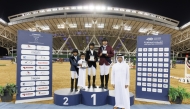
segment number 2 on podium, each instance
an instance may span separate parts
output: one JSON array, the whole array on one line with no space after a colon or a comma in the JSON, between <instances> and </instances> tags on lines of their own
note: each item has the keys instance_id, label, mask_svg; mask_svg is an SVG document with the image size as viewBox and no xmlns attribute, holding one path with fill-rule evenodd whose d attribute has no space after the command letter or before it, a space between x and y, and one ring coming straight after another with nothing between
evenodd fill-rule
<instances>
[{"instance_id":1,"label":"number 2 on podium","mask_svg":"<svg viewBox=\"0 0 190 109\"><path fill-rule=\"evenodd\" d=\"M67 101L68 103L68 97L65 97L62 99L66 101L62 104L64 105L68 105Z\"/></svg>"},{"instance_id":2,"label":"number 2 on podium","mask_svg":"<svg viewBox=\"0 0 190 109\"><path fill-rule=\"evenodd\" d=\"M93 105L96 105L96 94L92 94L91 97L92 99L93 97Z\"/></svg>"}]
</instances>

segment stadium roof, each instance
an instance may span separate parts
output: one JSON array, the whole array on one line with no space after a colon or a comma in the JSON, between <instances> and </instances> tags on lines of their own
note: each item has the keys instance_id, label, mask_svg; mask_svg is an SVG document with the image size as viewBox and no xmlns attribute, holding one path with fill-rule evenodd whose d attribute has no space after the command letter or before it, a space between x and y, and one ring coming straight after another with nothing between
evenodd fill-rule
<instances>
[{"instance_id":1,"label":"stadium roof","mask_svg":"<svg viewBox=\"0 0 190 109\"><path fill-rule=\"evenodd\" d=\"M67 6L62 6L51 8L42 8L39 10L33 10L17 13L8 17L10 22L0 20L2 27L1 27L4 31L0 33L0 36L5 36L6 41L15 43L16 39L15 37L18 29L33 31L38 31L52 33L54 37L53 48L56 50L64 50L68 49L77 48L81 50L86 50L90 41L95 42L98 46L101 41L102 37L107 37L109 41L110 45L114 46L114 49L128 52L129 51L135 51L136 45L136 37L139 35L144 35L151 34L155 35L160 34L172 34L172 44L173 50L182 51L188 48L187 42L190 42L185 38L189 38L182 33L189 33L188 29L189 25L179 27L179 21L172 18L167 18L174 15L169 12L167 17L165 17L156 13L150 13L151 11L136 10L129 8L121 7L125 5L115 7L102 4L88 5L76 5L69 6L69 2L66 2ZM159 12L158 10L167 11L165 6L168 2L163 6L157 4L161 7L154 12ZM174 4L168 5L169 9L175 9L170 6L176 5ZM148 7L151 7L153 11L154 9L149 3ZM39 1L36 7L41 5ZM180 48L182 44L185 48ZM139 3L135 5L140 6ZM153 5L157 8L159 6ZM112 1L113 4L117 3ZM52 6L56 6L53 3ZM177 37L182 37L180 39ZM79 2L75 2L79 4ZM53 1L56 2L56 0Z\"/></svg>"}]
</instances>

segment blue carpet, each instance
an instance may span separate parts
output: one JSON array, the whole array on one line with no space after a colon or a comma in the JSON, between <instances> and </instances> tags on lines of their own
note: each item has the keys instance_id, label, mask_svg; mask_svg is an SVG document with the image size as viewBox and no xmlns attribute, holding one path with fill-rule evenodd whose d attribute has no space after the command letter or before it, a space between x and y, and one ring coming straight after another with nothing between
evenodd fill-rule
<instances>
[{"instance_id":1,"label":"blue carpet","mask_svg":"<svg viewBox=\"0 0 190 109\"><path fill-rule=\"evenodd\" d=\"M1 101L0 105L0 109L111 109L114 107L109 105L99 106L94 106L96 107L82 105L82 104L75 106L71 106L67 107L63 106L57 106L53 104L20 104L6 103L2 103ZM190 109L190 105L180 105L174 104L172 105L135 105L131 106L131 109Z\"/></svg>"}]
</instances>

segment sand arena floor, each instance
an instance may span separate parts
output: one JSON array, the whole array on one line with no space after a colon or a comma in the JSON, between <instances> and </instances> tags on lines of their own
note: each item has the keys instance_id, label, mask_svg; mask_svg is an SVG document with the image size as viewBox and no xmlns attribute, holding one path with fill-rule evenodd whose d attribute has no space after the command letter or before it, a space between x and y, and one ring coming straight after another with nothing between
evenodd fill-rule
<instances>
[{"instance_id":1,"label":"sand arena floor","mask_svg":"<svg viewBox=\"0 0 190 109\"><path fill-rule=\"evenodd\" d=\"M69 68L70 70L70 66L69 62L63 62L62 64L60 63L53 63L53 92L58 89L65 88L69 88L70 86L70 73ZM16 83L16 64L12 64L11 61L8 61L0 60L0 64L5 64L8 66L0 66L0 85L6 85L6 83ZM176 69L171 69L171 75L173 76L180 77L184 77L184 64L179 64ZM135 69L131 69L130 72L130 92L134 93L135 95L135 84L136 74ZM185 87L189 92L190 90L190 84L184 84L177 82L179 81L175 79L171 79L170 82L172 87L173 86L175 87L180 86ZM99 66L97 68L97 78L96 85L99 86L100 84L100 76L99 78L100 73ZM49 104L53 104L53 100L50 100L46 101L35 102L33 103ZM135 104L154 104L156 103L151 103L145 102L135 101ZM183 104L190 104L190 100L185 100L184 99ZM110 80L110 78L109 81L109 88L110 90L114 88L111 87ZM14 98L13 103L15 100L15 95ZM86 81L86 86L87 84L87 79ZM189 72L190 74L190 71Z\"/></svg>"}]
</instances>

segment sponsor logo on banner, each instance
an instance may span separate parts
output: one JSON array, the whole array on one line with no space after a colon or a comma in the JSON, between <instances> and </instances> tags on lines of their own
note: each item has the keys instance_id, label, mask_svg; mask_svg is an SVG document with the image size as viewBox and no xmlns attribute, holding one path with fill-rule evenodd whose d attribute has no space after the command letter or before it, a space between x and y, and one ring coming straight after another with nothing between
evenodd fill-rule
<instances>
[{"instance_id":1,"label":"sponsor logo on banner","mask_svg":"<svg viewBox=\"0 0 190 109\"><path fill-rule=\"evenodd\" d=\"M141 81L141 77L137 77L137 81Z\"/></svg>"},{"instance_id":2,"label":"sponsor logo on banner","mask_svg":"<svg viewBox=\"0 0 190 109\"><path fill-rule=\"evenodd\" d=\"M162 84L158 84L158 87L161 88L162 88Z\"/></svg>"},{"instance_id":3,"label":"sponsor logo on banner","mask_svg":"<svg viewBox=\"0 0 190 109\"><path fill-rule=\"evenodd\" d=\"M157 84L156 83L152 83L152 87L157 87Z\"/></svg>"},{"instance_id":4,"label":"sponsor logo on banner","mask_svg":"<svg viewBox=\"0 0 190 109\"><path fill-rule=\"evenodd\" d=\"M49 71L36 71L36 75L49 75Z\"/></svg>"},{"instance_id":5,"label":"sponsor logo on banner","mask_svg":"<svg viewBox=\"0 0 190 109\"><path fill-rule=\"evenodd\" d=\"M147 71L147 68L143 68L143 71Z\"/></svg>"},{"instance_id":6,"label":"sponsor logo on banner","mask_svg":"<svg viewBox=\"0 0 190 109\"><path fill-rule=\"evenodd\" d=\"M148 57L152 57L152 53L148 53Z\"/></svg>"},{"instance_id":7,"label":"sponsor logo on banner","mask_svg":"<svg viewBox=\"0 0 190 109\"><path fill-rule=\"evenodd\" d=\"M158 79L158 82L162 82L162 79Z\"/></svg>"},{"instance_id":8,"label":"sponsor logo on banner","mask_svg":"<svg viewBox=\"0 0 190 109\"><path fill-rule=\"evenodd\" d=\"M50 50L50 47L48 46L41 46L37 45L37 50Z\"/></svg>"},{"instance_id":9,"label":"sponsor logo on banner","mask_svg":"<svg viewBox=\"0 0 190 109\"><path fill-rule=\"evenodd\" d=\"M164 57L168 57L169 55L169 53L164 53Z\"/></svg>"},{"instance_id":10,"label":"sponsor logo on banner","mask_svg":"<svg viewBox=\"0 0 190 109\"><path fill-rule=\"evenodd\" d=\"M151 52L152 52L152 48L148 48L148 51Z\"/></svg>"},{"instance_id":11,"label":"sponsor logo on banner","mask_svg":"<svg viewBox=\"0 0 190 109\"><path fill-rule=\"evenodd\" d=\"M154 48L153 51L157 52L158 50L158 48Z\"/></svg>"},{"instance_id":12,"label":"sponsor logo on banner","mask_svg":"<svg viewBox=\"0 0 190 109\"><path fill-rule=\"evenodd\" d=\"M49 65L49 61L36 61L36 65Z\"/></svg>"},{"instance_id":13,"label":"sponsor logo on banner","mask_svg":"<svg viewBox=\"0 0 190 109\"><path fill-rule=\"evenodd\" d=\"M146 76L151 77L152 75L152 73L148 73L148 75Z\"/></svg>"},{"instance_id":14,"label":"sponsor logo on banner","mask_svg":"<svg viewBox=\"0 0 190 109\"><path fill-rule=\"evenodd\" d=\"M139 72L136 74L139 76L141 76L141 73Z\"/></svg>"},{"instance_id":15,"label":"sponsor logo on banner","mask_svg":"<svg viewBox=\"0 0 190 109\"><path fill-rule=\"evenodd\" d=\"M169 51L169 48L164 48L164 51Z\"/></svg>"},{"instance_id":16,"label":"sponsor logo on banner","mask_svg":"<svg viewBox=\"0 0 190 109\"><path fill-rule=\"evenodd\" d=\"M31 55L29 54L36 55L49 55L51 53L48 51L44 51L30 50L21 50L21 54L27 54Z\"/></svg>"},{"instance_id":17,"label":"sponsor logo on banner","mask_svg":"<svg viewBox=\"0 0 190 109\"><path fill-rule=\"evenodd\" d=\"M49 81L36 81L36 85L49 85Z\"/></svg>"},{"instance_id":18,"label":"sponsor logo on banner","mask_svg":"<svg viewBox=\"0 0 190 109\"><path fill-rule=\"evenodd\" d=\"M144 55L146 58L147 54L148 53L143 53L143 57Z\"/></svg>"},{"instance_id":19,"label":"sponsor logo on banner","mask_svg":"<svg viewBox=\"0 0 190 109\"><path fill-rule=\"evenodd\" d=\"M163 84L163 88L168 88L168 84Z\"/></svg>"},{"instance_id":20,"label":"sponsor logo on banner","mask_svg":"<svg viewBox=\"0 0 190 109\"><path fill-rule=\"evenodd\" d=\"M148 38L145 40L151 41L155 39L152 38Z\"/></svg>"},{"instance_id":21,"label":"sponsor logo on banner","mask_svg":"<svg viewBox=\"0 0 190 109\"><path fill-rule=\"evenodd\" d=\"M36 70L49 70L49 66L36 66Z\"/></svg>"},{"instance_id":22,"label":"sponsor logo on banner","mask_svg":"<svg viewBox=\"0 0 190 109\"><path fill-rule=\"evenodd\" d=\"M23 76L34 75L35 75L35 71L21 71L21 75Z\"/></svg>"},{"instance_id":23,"label":"sponsor logo on banner","mask_svg":"<svg viewBox=\"0 0 190 109\"><path fill-rule=\"evenodd\" d=\"M151 92L151 88L147 88L147 92Z\"/></svg>"},{"instance_id":24,"label":"sponsor logo on banner","mask_svg":"<svg viewBox=\"0 0 190 109\"><path fill-rule=\"evenodd\" d=\"M152 65L152 63L148 63L148 66L151 67Z\"/></svg>"},{"instance_id":25,"label":"sponsor logo on banner","mask_svg":"<svg viewBox=\"0 0 190 109\"><path fill-rule=\"evenodd\" d=\"M157 82L157 78L153 78L153 82Z\"/></svg>"},{"instance_id":26,"label":"sponsor logo on banner","mask_svg":"<svg viewBox=\"0 0 190 109\"><path fill-rule=\"evenodd\" d=\"M151 87L151 83L147 83L147 86L150 87Z\"/></svg>"},{"instance_id":27,"label":"sponsor logo on banner","mask_svg":"<svg viewBox=\"0 0 190 109\"><path fill-rule=\"evenodd\" d=\"M153 88L152 87L152 92L157 92L157 89Z\"/></svg>"},{"instance_id":28,"label":"sponsor logo on banner","mask_svg":"<svg viewBox=\"0 0 190 109\"><path fill-rule=\"evenodd\" d=\"M35 66L21 66L21 70L35 70Z\"/></svg>"},{"instance_id":29,"label":"sponsor logo on banner","mask_svg":"<svg viewBox=\"0 0 190 109\"><path fill-rule=\"evenodd\" d=\"M29 81L42 80L49 80L49 76L27 76L25 77L21 77L21 81Z\"/></svg>"},{"instance_id":30,"label":"sponsor logo on banner","mask_svg":"<svg viewBox=\"0 0 190 109\"><path fill-rule=\"evenodd\" d=\"M21 92L34 91L35 91L35 87L21 87L20 90Z\"/></svg>"},{"instance_id":31,"label":"sponsor logo on banner","mask_svg":"<svg viewBox=\"0 0 190 109\"><path fill-rule=\"evenodd\" d=\"M28 60L35 60L35 56L31 55L21 55L21 59Z\"/></svg>"},{"instance_id":32,"label":"sponsor logo on banner","mask_svg":"<svg viewBox=\"0 0 190 109\"><path fill-rule=\"evenodd\" d=\"M143 73L143 76L146 76L146 73Z\"/></svg>"},{"instance_id":33,"label":"sponsor logo on banner","mask_svg":"<svg viewBox=\"0 0 190 109\"><path fill-rule=\"evenodd\" d=\"M21 82L20 85L23 86L34 86L35 84L35 82Z\"/></svg>"},{"instance_id":34,"label":"sponsor logo on banner","mask_svg":"<svg viewBox=\"0 0 190 109\"><path fill-rule=\"evenodd\" d=\"M152 58L148 58L148 61L151 62L152 62Z\"/></svg>"},{"instance_id":35,"label":"sponsor logo on banner","mask_svg":"<svg viewBox=\"0 0 190 109\"><path fill-rule=\"evenodd\" d=\"M163 67L163 63L159 63L158 65L159 67Z\"/></svg>"},{"instance_id":36,"label":"sponsor logo on banner","mask_svg":"<svg viewBox=\"0 0 190 109\"><path fill-rule=\"evenodd\" d=\"M49 60L51 58L48 56L36 56L36 59L39 60Z\"/></svg>"},{"instance_id":37,"label":"sponsor logo on banner","mask_svg":"<svg viewBox=\"0 0 190 109\"><path fill-rule=\"evenodd\" d=\"M157 62L157 58L153 58L153 62Z\"/></svg>"},{"instance_id":38,"label":"sponsor logo on banner","mask_svg":"<svg viewBox=\"0 0 190 109\"><path fill-rule=\"evenodd\" d=\"M21 46L22 49L36 49L36 46L35 45L23 44Z\"/></svg>"},{"instance_id":39,"label":"sponsor logo on banner","mask_svg":"<svg viewBox=\"0 0 190 109\"><path fill-rule=\"evenodd\" d=\"M153 67L157 67L157 63L153 63Z\"/></svg>"},{"instance_id":40,"label":"sponsor logo on banner","mask_svg":"<svg viewBox=\"0 0 190 109\"><path fill-rule=\"evenodd\" d=\"M159 48L159 51L163 51L163 48Z\"/></svg>"},{"instance_id":41,"label":"sponsor logo on banner","mask_svg":"<svg viewBox=\"0 0 190 109\"><path fill-rule=\"evenodd\" d=\"M144 53L146 50L147 52L147 48L143 48Z\"/></svg>"},{"instance_id":42,"label":"sponsor logo on banner","mask_svg":"<svg viewBox=\"0 0 190 109\"><path fill-rule=\"evenodd\" d=\"M146 78L142 78L142 81L146 81Z\"/></svg>"},{"instance_id":43,"label":"sponsor logo on banner","mask_svg":"<svg viewBox=\"0 0 190 109\"><path fill-rule=\"evenodd\" d=\"M142 56L142 53L138 53L138 56Z\"/></svg>"},{"instance_id":44,"label":"sponsor logo on banner","mask_svg":"<svg viewBox=\"0 0 190 109\"><path fill-rule=\"evenodd\" d=\"M137 82L137 86L141 86L141 82Z\"/></svg>"},{"instance_id":45,"label":"sponsor logo on banner","mask_svg":"<svg viewBox=\"0 0 190 109\"><path fill-rule=\"evenodd\" d=\"M159 72L158 77L162 77L162 73L160 73Z\"/></svg>"},{"instance_id":46,"label":"sponsor logo on banner","mask_svg":"<svg viewBox=\"0 0 190 109\"><path fill-rule=\"evenodd\" d=\"M141 53L142 49L143 48L138 48L138 52L139 50Z\"/></svg>"},{"instance_id":47,"label":"sponsor logo on banner","mask_svg":"<svg viewBox=\"0 0 190 109\"><path fill-rule=\"evenodd\" d=\"M152 78L147 78L147 81L151 82L152 80Z\"/></svg>"},{"instance_id":48,"label":"sponsor logo on banner","mask_svg":"<svg viewBox=\"0 0 190 109\"><path fill-rule=\"evenodd\" d=\"M35 65L35 61L28 61L24 60L24 62L22 59L21 64L22 65Z\"/></svg>"},{"instance_id":49,"label":"sponsor logo on banner","mask_svg":"<svg viewBox=\"0 0 190 109\"><path fill-rule=\"evenodd\" d=\"M36 96L38 96L49 95L49 91L39 91L41 92L36 92Z\"/></svg>"},{"instance_id":50,"label":"sponsor logo on banner","mask_svg":"<svg viewBox=\"0 0 190 109\"><path fill-rule=\"evenodd\" d=\"M144 87L142 87L142 91L146 91L146 88Z\"/></svg>"},{"instance_id":51,"label":"sponsor logo on banner","mask_svg":"<svg viewBox=\"0 0 190 109\"><path fill-rule=\"evenodd\" d=\"M138 63L138 66L142 66L142 63Z\"/></svg>"},{"instance_id":52,"label":"sponsor logo on banner","mask_svg":"<svg viewBox=\"0 0 190 109\"><path fill-rule=\"evenodd\" d=\"M158 89L158 93L162 93L162 89Z\"/></svg>"},{"instance_id":53,"label":"sponsor logo on banner","mask_svg":"<svg viewBox=\"0 0 190 109\"><path fill-rule=\"evenodd\" d=\"M146 86L146 82L145 84L143 81L142 86Z\"/></svg>"},{"instance_id":54,"label":"sponsor logo on banner","mask_svg":"<svg viewBox=\"0 0 190 109\"><path fill-rule=\"evenodd\" d=\"M49 86L39 86L35 88L37 89L35 90L49 90Z\"/></svg>"},{"instance_id":55,"label":"sponsor logo on banner","mask_svg":"<svg viewBox=\"0 0 190 109\"><path fill-rule=\"evenodd\" d=\"M157 77L157 73L153 73L153 77Z\"/></svg>"},{"instance_id":56,"label":"sponsor logo on banner","mask_svg":"<svg viewBox=\"0 0 190 109\"><path fill-rule=\"evenodd\" d=\"M20 97L22 98L23 97L31 97L35 96L35 92L29 92L25 93L20 93Z\"/></svg>"},{"instance_id":57,"label":"sponsor logo on banner","mask_svg":"<svg viewBox=\"0 0 190 109\"><path fill-rule=\"evenodd\" d=\"M138 61L142 61L142 58L138 58Z\"/></svg>"}]
</instances>

